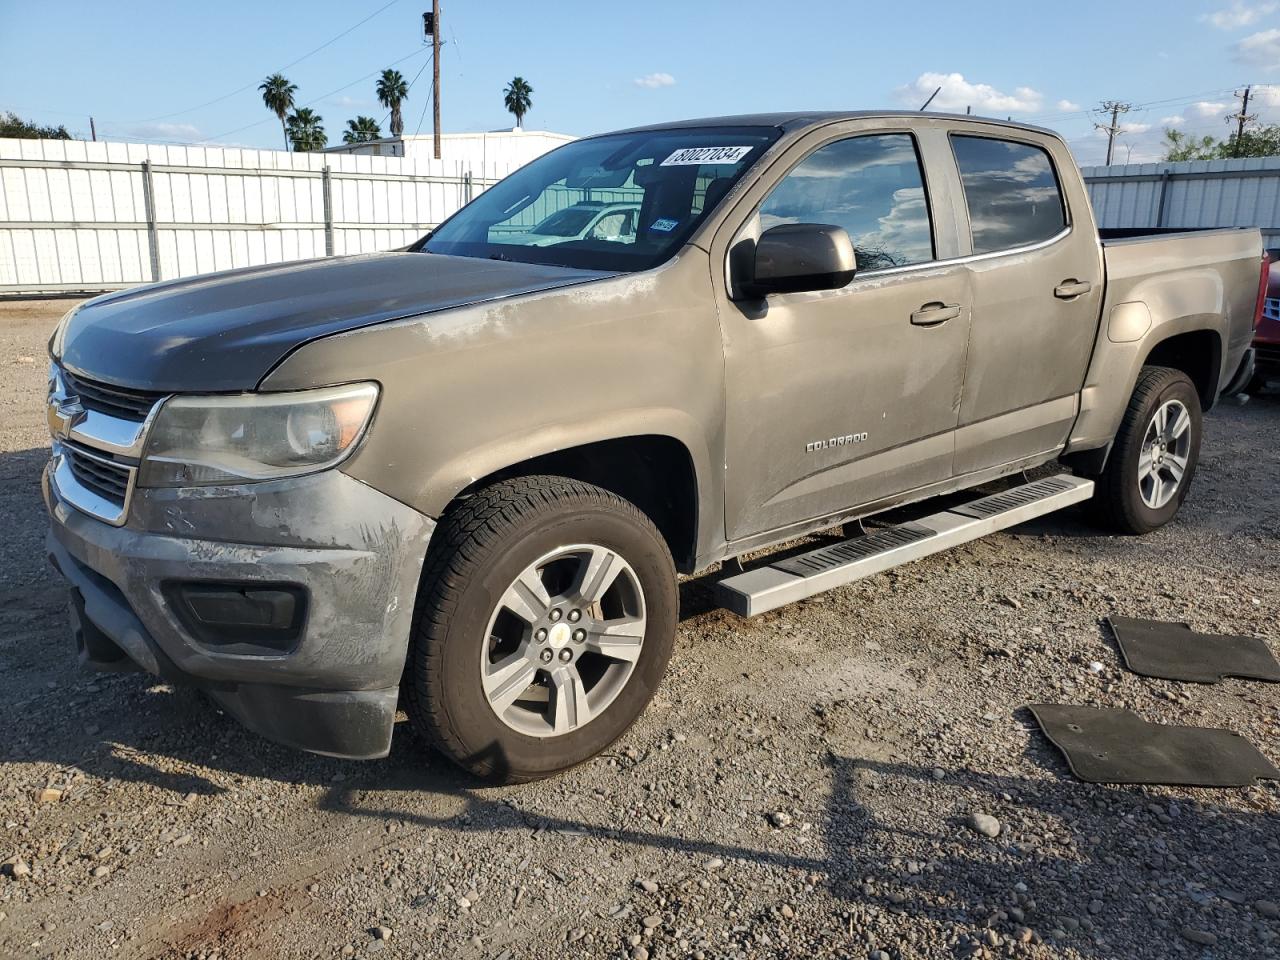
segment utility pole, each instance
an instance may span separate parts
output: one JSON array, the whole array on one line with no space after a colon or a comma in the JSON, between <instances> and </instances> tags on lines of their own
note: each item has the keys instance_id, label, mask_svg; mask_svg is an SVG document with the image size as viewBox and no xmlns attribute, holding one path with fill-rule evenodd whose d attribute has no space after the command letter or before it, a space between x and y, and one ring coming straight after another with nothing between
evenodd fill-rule
<instances>
[{"instance_id":1,"label":"utility pole","mask_svg":"<svg viewBox=\"0 0 1280 960\"><path fill-rule=\"evenodd\" d=\"M435 159L441 159L440 69L440 54L441 50L440 33L440 0L432 0L433 22L432 42L433 46L433 82L432 86L433 100L433 126L434 130L433 141Z\"/></svg>"},{"instance_id":2,"label":"utility pole","mask_svg":"<svg viewBox=\"0 0 1280 960\"><path fill-rule=\"evenodd\" d=\"M1094 123L1095 128L1106 132L1108 136L1108 144L1105 164L1112 165L1114 144L1115 138L1122 133L1118 120L1119 116L1132 110L1132 104L1118 101L1103 101L1096 112L1104 114L1110 113L1110 124Z\"/></svg>"},{"instance_id":3,"label":"utility pole","mask_svg":"<svg viewBox=\"0 0 1280 960\"><path fill-rule=\"evenodd\" d=\"M96 143L96 128L94 118L90 115L91 135L91 139Z\"/></svg>"},{"instance_id":4,"label":"utility pole","mask_svg":"<svg viewBox=\"0 0 1280 960\"><path fill-rule=\"evenodd\" d=\"M1226 118L1228 123L1234 121L1238 124L1232 151L1234 157L1241 156L1243 145L1242 139L1246 123L1255 121L1258 116L1248 114L1248 107L1251 94L1251 87L1247 85L1243 92L1238 91L1233 95L1243 101L1239 111L1230 115Z\"/></svg>"}]
</instances>

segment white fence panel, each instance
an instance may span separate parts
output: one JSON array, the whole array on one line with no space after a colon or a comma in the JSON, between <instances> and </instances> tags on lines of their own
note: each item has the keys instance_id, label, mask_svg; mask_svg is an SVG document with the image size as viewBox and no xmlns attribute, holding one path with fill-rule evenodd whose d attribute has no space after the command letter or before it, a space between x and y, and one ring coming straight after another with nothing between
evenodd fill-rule
<instances>
[{"instance_id":1,"label":"white fence panel","mask_svg":"<svg viewBox=\"0 0 1280 960\"><path fill-rule=\"evenodd\" d=\"M409 244L512 169L501 165L341 154L302 154L229 148L0 139L0 293L88 292L227 269L308 258L389 250Z\"/></svg>"}]
</instances>

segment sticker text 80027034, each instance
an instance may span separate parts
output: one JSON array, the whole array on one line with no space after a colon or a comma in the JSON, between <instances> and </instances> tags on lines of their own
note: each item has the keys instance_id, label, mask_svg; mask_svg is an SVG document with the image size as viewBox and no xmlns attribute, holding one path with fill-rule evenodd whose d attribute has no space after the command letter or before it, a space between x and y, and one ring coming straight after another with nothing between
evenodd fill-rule
<instances>
[{"instance_id":1,"label":"sticker text 80027034","mask_svg":"<svg viewBox=\"0 0 1280 960\"><path fill-rule=\"evenodd\" d=\"M748 146L708 146L683 148L675 151L662 162L660 166L692 165L699 164L737 164L752 148Z\"/></svg>"}]
</instances>

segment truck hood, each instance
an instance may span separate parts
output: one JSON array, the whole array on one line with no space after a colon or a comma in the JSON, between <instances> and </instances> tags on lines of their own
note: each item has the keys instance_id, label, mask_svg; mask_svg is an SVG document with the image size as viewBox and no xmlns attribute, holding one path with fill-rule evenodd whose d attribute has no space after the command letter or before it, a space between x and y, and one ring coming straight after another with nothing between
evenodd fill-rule
<instances>
[{"instance_id":1,"label":"truck hood","mask_svg":"<svg viewBox=\"0 0 1280 960\"><path fill-rule=\"evenodd\" d=\"M382 253L255 267L149 285L100 297L83 304L54 336L53 355L75 373L121 386L156 392L251 391L290 352L308 341L372 324L599 279L612 274L550 266L419 253Z\"/></svg>"}]
</instances>

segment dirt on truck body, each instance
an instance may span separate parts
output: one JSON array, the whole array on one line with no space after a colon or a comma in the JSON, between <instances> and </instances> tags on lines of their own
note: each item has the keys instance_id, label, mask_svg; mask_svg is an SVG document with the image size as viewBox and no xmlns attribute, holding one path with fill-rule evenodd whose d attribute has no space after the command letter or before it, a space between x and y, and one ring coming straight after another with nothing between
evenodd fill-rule
<instances>
[{"instance_id":1,"label":"dirt on truck body","mask_svg":"<svg viewBox=\"0 0 1280 960\"><path fill-rule=\"evenodd\" d=\"M1063 141L1046 130L971 118L868 113L766 115L683 122L584 138L553 151L499 183L407 251L238 270L108 294L70 311L52 337L47 416L55 446L44 481L51 559L70 584L81 660L105 670L143 669L173 683L198 686L251 729L293 747L349 758L386 756L399 704L428 741L472 772L495 781L528 780L563 770L608 748L646 708L667 668L680 611L678 577L868 515L977 487L1060 461L1073 473L1019 488L1015 506L943 510L840 551L759 565L719 584L719 603L752 616L1086 499L1111 529L1137 535L1169 523L1189 493L1200 453L1202 412L1252 376L1251 344L1265 265L1257 229L1100 239L1081 178ZM524 241L554 210L605 199L627 206L636 227Z\"/></svg>"}]
</instances>

